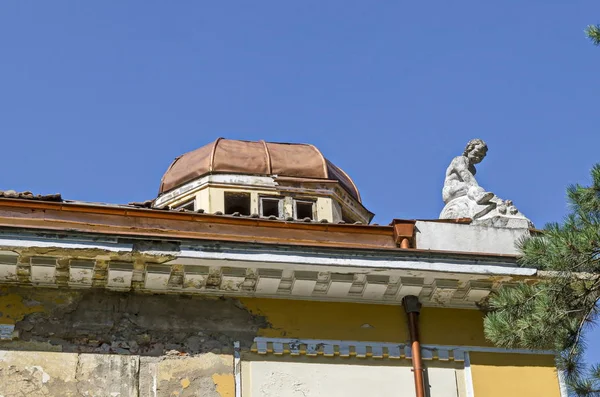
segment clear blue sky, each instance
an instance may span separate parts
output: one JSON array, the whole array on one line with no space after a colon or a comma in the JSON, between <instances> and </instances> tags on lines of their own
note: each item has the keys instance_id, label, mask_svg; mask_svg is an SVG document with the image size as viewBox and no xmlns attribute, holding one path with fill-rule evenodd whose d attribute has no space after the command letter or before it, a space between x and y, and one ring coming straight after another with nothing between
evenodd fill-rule
<instances>
[{"instance_id":1,"label":"clear blue sky","mask_svg":"<svg viewBox=\"0 0 600 397\"><path fill-rule=\"evenodd\" d=\"M60 192L68 199L122 203L155 198L162 174L174 157L220 137L313 143L352 176L360 189L366 206L377 214L375 222L386 223L393 218L436 218L442 208L441 189L445 168L471 137L486 139L490 150L477 175L481 185L510 200L539 227L566 215L565 186L573 182L587 183L590 167L600 160L599 96L600 88L600 52L583 35L585 25L600 22L600 4L597 0L459 1L362 1L336 0L205 2L114 1L82 2L58 0L42 2L3 2L0 6L0 124L3 169L0 175L0 189L30 190L36 193ZM600 342L590 347L590 356L600 358Z\"/></svg>"}]
</instances>

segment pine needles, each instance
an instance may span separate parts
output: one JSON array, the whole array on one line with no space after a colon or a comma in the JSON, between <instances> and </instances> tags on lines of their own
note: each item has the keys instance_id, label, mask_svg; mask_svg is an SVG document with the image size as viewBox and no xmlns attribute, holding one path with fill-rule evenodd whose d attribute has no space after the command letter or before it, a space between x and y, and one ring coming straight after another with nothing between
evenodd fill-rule
<instances>
[{"instance_id":1,"label":"pine needles","mask_svg":"<svg viewBox=\"0 0 600 397\"><path fill-rule=\"evenodd\" d=\"M506 348L551 349L562 353L557 361L558 367L563 372L571 394L579 397L600 396L600 365L586 366L582 359L582 354L585 349L583 333L598 320L600 292L600 163L591 170L592 185L587 187L578 185L570 186L567 191L571 211L562 224L555 223L547 225L543 234L522 240L519 245L523 255L520 261L521 265L547 271L551 274L545 281L534 285L524 284L503 288L491 297L488 303L488 313L484 321L485 336L497 346Z\"/></svg>"},{"instance_id":2,"label":"pine needles","mask_svg":"<svg viewBox=\"0 0 600 397\"><path fill-rule=\"evenodd\" d=\"M600 46L600 25L589 25L585 30L585 32L588 37L595 45Z\"/></svg>"}]
</instances>

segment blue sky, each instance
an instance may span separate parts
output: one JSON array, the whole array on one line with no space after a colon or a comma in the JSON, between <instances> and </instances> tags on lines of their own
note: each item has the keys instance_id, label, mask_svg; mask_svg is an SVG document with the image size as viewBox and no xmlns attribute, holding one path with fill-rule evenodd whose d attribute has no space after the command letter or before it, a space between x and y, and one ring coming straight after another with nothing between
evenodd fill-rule
<instances>
[{"instance_id":1,"label":"blue sky","mask_svg":"<svg viewBox=\"0 0 600 397\"><path fill-rule=\"evenodd\" d=\"M353 177L361 191L365 205L377 215L374 222L387 223L393 218L436 218L442 208L441 191L445 168L471 138L482 137L491 149L478 171L479 184L510 200L539 227L566 215L565 188L570 183L587 183L591 166L599 160L600 138L598 100L600 89L600 50L584 38L585 25L600 22L600 2L571 0L420 2L398 1L305 0L299 1L210 2L104 1L3 2L0 6L0 128L3 166L0 189L30 190L36 193L60 192L68 199L122 203L155 198L161 175L176 156L222 136L228 138L313 143ZM590 356L600 358L600 343L591 342ZM600 341L600 331L590 337Z\"/></svg>"}]
</instances>

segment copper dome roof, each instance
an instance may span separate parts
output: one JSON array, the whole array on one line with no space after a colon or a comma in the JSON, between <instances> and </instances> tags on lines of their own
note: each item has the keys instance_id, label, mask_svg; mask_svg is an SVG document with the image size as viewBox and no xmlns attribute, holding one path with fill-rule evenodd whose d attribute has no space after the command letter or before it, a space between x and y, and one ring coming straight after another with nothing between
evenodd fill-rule
<instances>
[{"instance_id":1,"label":"copper dome roof","mask_svg":"<svg viewBox=\"0 0 600 397\"><path fill-rule=\"evenodd\" d=\"M200 148L182 155L175 159L162 178L160 187L159 194L169 191L204 175L212 173L225 173L259 175L275 175L302 178L335 180L357 200L361 202L360 195L355 185L349 176L342 170L326 159L318 149L312 145L306 144L276 143L261 141L243 141L220 138L215 141Z\"/></svg>"}]
</instances>

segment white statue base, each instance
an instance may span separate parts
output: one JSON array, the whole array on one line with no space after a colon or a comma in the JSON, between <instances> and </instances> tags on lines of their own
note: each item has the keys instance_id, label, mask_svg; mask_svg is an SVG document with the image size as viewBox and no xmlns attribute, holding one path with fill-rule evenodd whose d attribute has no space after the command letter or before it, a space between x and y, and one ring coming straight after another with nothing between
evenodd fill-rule
<instances>
[{"instance_id":1,"label":"white statue base","mask_svg":"<svg viewBox=\"0 0 600 397\"><path fill-rule=\"evenodd\" d=\"M478 204L465 195L454 199L448 202L440 214L439 219L447 219L470 218L474 221L471 224L495 227L518 228L532 228L534 227L530 220L528 219L514 207L511 201L506 201L495 196L488 202L484 204Z\"/></svg>"}]
</instances>

